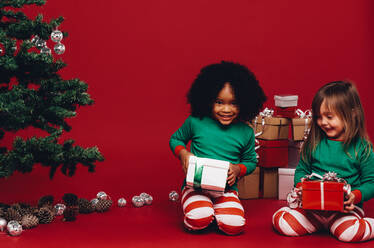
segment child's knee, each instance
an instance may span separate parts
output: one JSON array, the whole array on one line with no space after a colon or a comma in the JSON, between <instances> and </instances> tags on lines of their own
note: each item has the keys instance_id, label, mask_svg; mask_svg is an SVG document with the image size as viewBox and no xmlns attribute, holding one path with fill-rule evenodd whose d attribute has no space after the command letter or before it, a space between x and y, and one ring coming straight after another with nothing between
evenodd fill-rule
<instances>
[{"instance_id":1,"label":"child's knee","mask_svg":"<svg viewBox=\"0 0 374 248\"><path fill-rule=\"evenodd\" d=\"M288 236L301 236L315 231L315 229L311 223L300 213L287 207L283 207L274 213L272 219L273 227L281 234Z\"/></svg>"},{"instance_id":2,"label":"child's knee","mask_svg":"<svg viewBox=\"0 0 374 248\"><path fill-rule=\"evenodd\" d=\"M359 219L347 218L343 219L345 220L339 220L331 226L330 230L333 235L339 240L345 242L356 242L365 241L374 238L372 227L373 228L374 221L370 220L370 218Z\"/></svg>"},{"instance_id":3,"label":"child's knee","mask_svg":"<svg viewBox=\"0 0 374 248\"><path fill-rule=\"evenodd\" d=\"M206 208L194 209L185 214L184 223L188 229L195 230L200 230L205 228L210 225L214 218L214 212L213 208L212 208L204 207Z\"/></svg>"},{"instance_id":4,"label":"child's knee","mask_svg":"<svg viewBox=\"0 0 374 248\"><path fill-rule=\"evenodd\" d=\"M240 215L217 215L216 218L217 224L220 230L229 235L235 235L239 234L244 231L245 222L246 222L245 218Z\"/></svg>"}]
</instances>

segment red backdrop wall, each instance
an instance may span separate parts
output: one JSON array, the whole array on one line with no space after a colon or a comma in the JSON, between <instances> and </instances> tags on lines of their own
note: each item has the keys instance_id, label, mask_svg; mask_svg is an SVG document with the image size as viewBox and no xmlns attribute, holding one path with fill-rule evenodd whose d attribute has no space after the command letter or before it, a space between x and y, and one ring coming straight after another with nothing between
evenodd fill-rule
<instances>
[{"instance_id":1,"label":"red backdrop wall","mask_svg":"<svg viewBox=\"0 0 374 248\"><path fill-rule=\"evenodd\" d=\"M78 145L89 146L97 145L105 156L105 162L98 163L95 174L88 173L85 168L79 168L75 176L70 178L58 173L52 181L48 177L48 169L38 166L29 174L15 174L7 179L0 179L0 201L37 200L41 195L50 194L60 197L67 192L72 192L84 197L92 197L101 189L114 196L130 197L143 191L166 197L170 190L179 188L183 175L177 161L169 150L168 143L169 137L182 123L188 114L185 95L192 81L202 66L223 60L235 61L248 66L258 77L269 99L267 106L273 105L273 94L288 93L299 95L299 106L303 109L308 108L317 89L329 81L348 79L355 81L360 92L367 117L369 134L374 137L373 83L374 79L373 66L374 62L373 1L316 0L311 2L295 0L279 1L273 0L259 1L251 0L217 1L200 0L178 1L169 0L151 1L127 1L113 0L93 2L66 0L62 1L50 1L42 8L26 8L29 14L43 13L46 19L62 15L66 19L59 29L69 32L69 37L63 40L67 50L61 57L68 65L62 72L64 79L77 77L89 83L89 92L96 102L94 106L79 109L77 117L69 121L74 129L63 137L73 137Z\"/></svg>"}]
</instances>

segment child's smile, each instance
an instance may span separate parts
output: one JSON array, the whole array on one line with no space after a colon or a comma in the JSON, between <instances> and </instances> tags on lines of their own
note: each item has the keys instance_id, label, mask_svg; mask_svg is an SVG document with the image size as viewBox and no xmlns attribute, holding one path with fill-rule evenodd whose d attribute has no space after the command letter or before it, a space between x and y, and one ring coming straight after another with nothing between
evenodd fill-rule
<instances>
[{"instance_id":1,"label":"child's smile","mask_svg":"<svg viewBox=\"0 0 374 248\"><path fill-rule=\"evenodd\" d=\"M213 117L223 125L229 125L235 120L239 113L239 109L236 103L235 95L233 93L232 86L228 83L227 82L219 93L216 100L213 105Z\"/></svg>"},{"instance_id":2,"label":"child's smile","mask_svg":"<svg viewBox=\"0 0 374 248\"><path fill-rule=\"evenodd\" d=\"M317 123L329 138L337 139L338 140L342 140L344 137L344 124L342 120L339 117L333 110L329 110L324 101L321 105L320 111L320 115L317 120Z\"/></svg>"}]
</instances>

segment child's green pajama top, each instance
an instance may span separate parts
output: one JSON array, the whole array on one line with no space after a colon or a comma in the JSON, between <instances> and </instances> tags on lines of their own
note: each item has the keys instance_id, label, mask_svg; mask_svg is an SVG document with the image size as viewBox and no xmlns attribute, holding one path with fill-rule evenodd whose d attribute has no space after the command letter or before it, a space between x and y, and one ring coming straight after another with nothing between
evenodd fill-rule
<instances>
[{"instance_id":1,"label":"child's green pajama top","mask_svg":"<svg viewBox=\"0 0 374 248\"><path fill-rule=\"evenodd\" d=\"M301 158L295 172L294 182L296 186L305 175L309 175L313 172L322 176L328 172L336 172L338 177L345 179L347 183L351 185L353 192L356 196L355 203L361 206L363 202L368 200L374 197L374 155L372 149L367 153L364 152L364 143L360 139L349 146L346 152L344 149L342 141L332 140L324 137L312 153L311 162L305 162Z\"/></svg>"},{"instance_id":2,"label":"child's green pajama top","mask_svg":"<svg viewBox=\"0 0 374 248\"><path fill-rule=\"evenodd\" d=\"M239 164L241 169L239 177L249 174L254 171L257 163L255 148L255 139L253 129L249 126L242 122L236 122L226 126L222 125L217 121L209 117L205 117L201 118L189 116L181 127L171 136L169 146L176 156L182 148L186 148L189 141L191 141L190 150L195 156L200 157L222 160L227 161L233 164ZM232 189L237 190L236 182L232 187L226 186L226 189Z\"/></svg>"}]
</instances>

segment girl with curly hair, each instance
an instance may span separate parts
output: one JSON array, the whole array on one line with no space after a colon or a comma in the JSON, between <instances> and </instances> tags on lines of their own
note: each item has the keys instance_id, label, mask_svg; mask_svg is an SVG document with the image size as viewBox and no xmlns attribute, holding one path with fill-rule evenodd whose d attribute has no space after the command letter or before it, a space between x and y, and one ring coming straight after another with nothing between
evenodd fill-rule
<instances>
[{"instance_id":1,"label":"girl with curly hair","mask_svg":"<svg viewBox=\"0 0 374 248\"><path fill-rule=\"evenodd\" d=\"M180 160L185 173L187 173L189 157L194 156L222 160L230 162L226 186L224 194L219 196L194 188L185 187L185 181L182 187L182 202L185 227L190 230L201 230L206 228L215 220L220 230L229 235L236 235L243 231L245 223L244 210L238 197L236 182L237 178L253 172L257 162L255 150L255 142L254 131L245 122L254 118L259 112L267 98L254 74L244 66L236 63L222 61L221 63L213 64L203 67L186 95L191 108L191 114L180 128L171 136L169 144L172 151ZM189 152L186 145L191 142Z\"/></svg>"}]
</instances>

